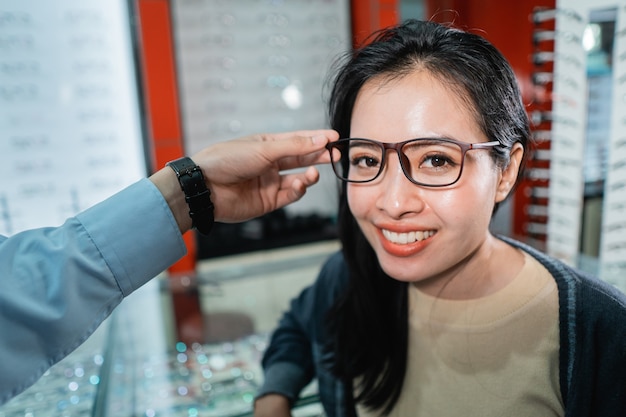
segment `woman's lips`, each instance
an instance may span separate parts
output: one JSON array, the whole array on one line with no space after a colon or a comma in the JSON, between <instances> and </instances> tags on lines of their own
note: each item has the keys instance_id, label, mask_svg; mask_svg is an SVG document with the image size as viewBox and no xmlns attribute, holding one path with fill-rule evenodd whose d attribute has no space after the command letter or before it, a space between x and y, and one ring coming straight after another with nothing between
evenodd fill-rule
<instances>
[{"instance_id":1,"label":"woman's lips","mask_svg":"<svg viewBox=\"0 0 626 417\"><path fill-rule=\"evenodd\" d=\"M434 230L420 231L400 232L396 232L385 229L381 229L383 234L384 238L393 243L402 245L422 241L432 236L436 233Z\"/></svg>"},{"instance_id":2,"label":"woman's lips","mask_svg":"<svg viewBox=\"0 0 626 417\"><path fill-rule=\"evenodd\" d=\"M383 229L378 229L380 238L380 244L383 250L392 256L405 257L413 255L420 252L430 244L432 237L438 233L434 230L420 230L403 232L391 231L392 230L381 228Z\"/></svg>"}]
</instances>

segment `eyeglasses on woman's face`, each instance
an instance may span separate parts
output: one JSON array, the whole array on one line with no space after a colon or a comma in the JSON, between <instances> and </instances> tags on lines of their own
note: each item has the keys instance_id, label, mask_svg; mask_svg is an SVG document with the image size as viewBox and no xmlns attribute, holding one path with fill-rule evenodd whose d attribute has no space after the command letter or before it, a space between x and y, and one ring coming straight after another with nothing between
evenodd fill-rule
<instances>
[{"instance_id":1,"label":"eyeglasses on woman's face","mask_svg":"<svg viewBox=\"0 0 626 417\"><path fill-rule=\"evenodd\" d=\"M385 143L370 139L352 138L345 138L325 145L331 156L332 166L336 176L343 181L355 183L365 183L375 180L383 171L385 165L387 149L396 151L404 174L414 184L430 187L440 187L452 185L458 181L462 173L466 152L475 149L486 149L502 145L497 141L474 143L469 143L447 138L418 138L396 143Z\"/></svg>"}]
</instances>

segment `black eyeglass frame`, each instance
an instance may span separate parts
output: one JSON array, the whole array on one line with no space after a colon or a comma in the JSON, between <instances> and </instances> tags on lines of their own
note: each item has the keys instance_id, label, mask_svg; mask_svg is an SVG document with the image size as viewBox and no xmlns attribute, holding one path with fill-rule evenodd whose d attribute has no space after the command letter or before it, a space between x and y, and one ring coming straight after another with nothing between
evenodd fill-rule
<instances>
[{"instance_id":1,"label":"black eyeglass frame","mask_svg":"<svg viewBox=\"0 0 626 417\"><path fill-rule=\"evenodd\" d=\"M398 156L402 170L406 178L414 184L421 186L434 188L450 186L456 183L460 179L462 174L467 151L478 149L487 149L503 145L498 141L472 143L464 142L449 138L417 138L395 143L382 142L371 139L361 138L343 138L333 142L326 143L326 148L330 154L331 164L336 177L343 181L353 183L364 183L371 182L377 179L383 171L385 166L387 150L395 150ZM403 146L409 143L419 141L431 141L446 142L454 144L460 147L462 152L461 164L457 178L452 182L441 184L426 184L414 180L407 170L408 169L405 155L401 150ZM358 140L371 143L382 148L382 159L378 173L373 178L366 180L353 180L344 178L344 175L337 172L337 162L341 162L343 170L345 167L345 162L340 160L335 162L332 155L333 149L337 148L353 140Z\"/></svg>"}]
</instances>

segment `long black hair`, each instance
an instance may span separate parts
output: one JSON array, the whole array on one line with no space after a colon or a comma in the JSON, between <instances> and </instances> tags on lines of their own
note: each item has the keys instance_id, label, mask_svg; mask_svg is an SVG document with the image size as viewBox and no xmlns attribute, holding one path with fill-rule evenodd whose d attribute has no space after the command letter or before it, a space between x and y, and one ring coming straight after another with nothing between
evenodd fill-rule
<instances>
[{"instance_id":1,"label":"long black hair","mask_svg":"<svg viewBox=\"0 0 626 417\"><path fill-rule=\"evenodd\" d=\"M388 80L400 78L418 70L425 70L456 92L466 103L486 137L500 142L502 146L492 149L492 156L500 167L508 165L511 146L517 142L522 144L527 155L530 142L530 128L514 73L503 55L491 44L480 36L428 21L408 20L401 24L373 34L366 45L343 57L332 80L329 107L330 125L343 137L350 137L350 123L355 100L363 85L373 78ZM328 319L333 355L332 368L336 375L349 384L358 378L357 396L353 399L369 407L388 413L396 403L402 390L407 361L408 335L408 310L407 283L390 278L380 267L375 253L358 226L348 206L346 194L347 184L343 183L339 203L339 234L345 259L350 271L350 279L346 293L335 304L329 313Z\"/></svg>"}]
</instances>

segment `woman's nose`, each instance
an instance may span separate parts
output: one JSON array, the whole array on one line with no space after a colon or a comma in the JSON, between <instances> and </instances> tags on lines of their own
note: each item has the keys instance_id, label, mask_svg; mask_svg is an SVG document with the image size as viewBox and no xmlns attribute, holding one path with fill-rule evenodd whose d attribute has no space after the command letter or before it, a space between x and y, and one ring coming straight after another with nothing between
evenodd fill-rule
<instances>
[{"instance_id":1,"label":"woman's nose","mask_svg":"<svg viewBox=\"0 0 626 417\"><path fill-rule=\"evenodd\" d=\"M386 165L381 175L381 180L379 184L380 190L378 197L376 201L377 208L386 212L393 218L399 218L411 213L419 212L424 209L424 204L421 187L411 182L406 176L399 161L399 159L395 153L390 153L387 157Z\"/></svg>"}]
</instances>

